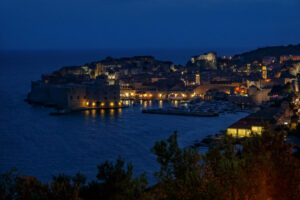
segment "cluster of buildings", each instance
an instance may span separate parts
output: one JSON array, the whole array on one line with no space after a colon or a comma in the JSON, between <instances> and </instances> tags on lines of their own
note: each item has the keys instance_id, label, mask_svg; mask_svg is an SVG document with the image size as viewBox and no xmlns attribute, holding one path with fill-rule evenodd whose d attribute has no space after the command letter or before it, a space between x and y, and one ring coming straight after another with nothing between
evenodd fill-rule
<instances>
[{"instance_id":1,"label":"cluster of buildings","mask_svg":"<svg viewBox=\"0 0 300 200\"><path fill-rule=\"evenodd\" d=\"M140 56L116 59L109 57L101 61L89 63L85 65L64 67L52 73L42 75L41 80L32 82L31 89L27 101L60 108L77 109L112 108L122 107L122 100L190 100L194 98L201 98L205 100L220 99L234 103L243 105L267 107L270 102L285 98L291 94L299 91L300 55L281 55L280 57L266 56L262 58L249 60L239 56L233 57L217 57L216 53L210 53L191 57L186 66L176 65L171 62L157 60L151 56ZM245 136L254 133L260 133L262 125L257 121L272 121L256 114L240 120L227 129L231 135ZM278 113L285 113L286 107L277 109ZM280 120L276 118L276 122L289 123L289 120ZM281 114L274 114L270 108L270 115L276 116ZM267 115L267 110L260 115Z\"/></svg>"}]
</instances>

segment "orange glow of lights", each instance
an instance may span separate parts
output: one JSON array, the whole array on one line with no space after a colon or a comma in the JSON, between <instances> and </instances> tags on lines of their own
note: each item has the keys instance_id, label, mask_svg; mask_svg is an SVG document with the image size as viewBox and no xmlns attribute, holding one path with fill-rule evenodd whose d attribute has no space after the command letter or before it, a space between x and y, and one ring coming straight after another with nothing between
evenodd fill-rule
<instances>
[{"instance_id":1,"label":"orange glow of lights","mask_svg":"<svg viewBox=\"0 0 300 200\"><path fill-rule=\"evenodd\" d=\"M92 106L96 106L96 103L94 102L92 102Z\"/></svg>"},{"instance_id":2,"label":"orange glow of lights","mask_svg":"<svg viewBox=\"0 0 300 200\"><path fill-rule=\"evenodd\" d=\"M247 93L247 89L242 88L238 87L235 88L235 93Z\"/></svg>"},{"instance_id":3,"label":"orange glow of lights","mask_svg":"<svg viewBox=\"0 0 300 200\"><path fill-rule=\"evenodd\" d=\"M114 103L112 102L111 101L110 106L114 106Z\"/></svg>"}]
</instances>

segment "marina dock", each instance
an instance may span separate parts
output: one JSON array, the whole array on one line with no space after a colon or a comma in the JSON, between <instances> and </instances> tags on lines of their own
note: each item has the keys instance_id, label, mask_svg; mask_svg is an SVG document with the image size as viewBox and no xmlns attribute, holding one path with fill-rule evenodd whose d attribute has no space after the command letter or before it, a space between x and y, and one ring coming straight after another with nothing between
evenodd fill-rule
<instances>
[{"instance_id":1,"label":"marina dock","mask_svg":"<svg viewBox=\"0 0 300 200\"><path fill-rule=\"evenodd\" d=\"M218 113L206 112L190 112L186 110L174 109L144 109L143 111L142 109L142 113L151 114L156 114L173 115L191 116L202 117L216 117L220 115Z\"/></svg>"}]
</instances>

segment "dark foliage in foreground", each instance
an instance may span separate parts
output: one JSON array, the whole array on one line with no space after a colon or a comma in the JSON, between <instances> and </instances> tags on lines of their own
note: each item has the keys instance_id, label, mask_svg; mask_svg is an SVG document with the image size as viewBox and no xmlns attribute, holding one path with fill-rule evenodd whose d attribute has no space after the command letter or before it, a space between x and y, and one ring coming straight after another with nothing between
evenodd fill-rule
<instances>
[{"instance_id":1,"label":"dark foliage in foreground","mask_svg":"<svg viewBox=\"0 0 300 200\"><path fill-rule=\"evenodd\" d=\"M234 144L234 139L226 135L221 145L213 147L204 155L199 154L197 150L192 148L180 148L177 142L177 133L175 133L166 141L157 142L151 150L156 156L161 169L154 174L158 180L156 185L147 188L147 181L144 174L135 178L133 174L133 168L131 164L127 164L120 158L114 163L106 162L98 167L97 179L87 184L84 176L78 173L74 178L62 175L53 178L51 183L43 184L34 177L20 176L14 171L1 175L0 182L0 199L36 200L41 199L50 200L54 199L67 200L75 200L80 199L91 200L102 199L109 200L142 199L185 200L194 199L243 200L277 199L281 200L290 199L300 199L300 162L293 154L291 145L286 142L284 133L267 131L261 136L254 135L242 141L239 145Z\"/></svg>"}]
</instances>

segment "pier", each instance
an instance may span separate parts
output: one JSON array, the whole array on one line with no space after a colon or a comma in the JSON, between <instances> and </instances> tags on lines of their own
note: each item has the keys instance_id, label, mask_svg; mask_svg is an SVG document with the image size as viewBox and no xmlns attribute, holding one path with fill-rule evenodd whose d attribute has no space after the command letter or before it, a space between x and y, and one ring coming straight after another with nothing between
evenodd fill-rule
<instances>
[{"instance_id":1,"label":"pier","mask_svg":"<svg viewBox=\"0 0 300 200\"><path fill-rule=\"evenodd\" d=\"M218 113L206 112L191 112L186 110L174 109L145 109L141 111L143 112L141 113L152 114L156 114L173 115L191 116L202 117L216 117L220 115Z\"/></svg>"}]
</instances>

